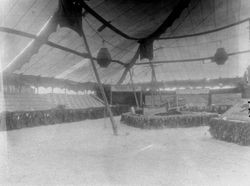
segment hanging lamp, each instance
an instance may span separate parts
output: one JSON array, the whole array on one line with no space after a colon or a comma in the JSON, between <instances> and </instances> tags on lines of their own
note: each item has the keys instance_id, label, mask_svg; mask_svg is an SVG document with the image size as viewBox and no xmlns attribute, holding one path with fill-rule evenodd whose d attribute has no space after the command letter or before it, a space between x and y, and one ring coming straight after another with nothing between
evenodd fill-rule
<instances>
[{"instance_id":1,"label":"hanging lamp","mask_svg":"<svg viewBox=\"0 0 250 186\"><path fill-rule=\"evenodd\" d=\"M218 65L224 65L228 58L228 55L224 48L218 48L216 51L215 56L214 54L213 61Z\"/></svg>"},{"instance_id":2,"label":"hanging lamp","mask_svg":"<svg viewBox=\"0 0 250 186\"><path fill-rule=\"evenodd\" d=\"M100 67L105 68L107 68L111 62L112 58L111 60L111 56L108 50L104 45L104 40L103 43L103 47L101 48L100 49L97 55L97 63L98 63Z\"/></svg>"}]
</instances>

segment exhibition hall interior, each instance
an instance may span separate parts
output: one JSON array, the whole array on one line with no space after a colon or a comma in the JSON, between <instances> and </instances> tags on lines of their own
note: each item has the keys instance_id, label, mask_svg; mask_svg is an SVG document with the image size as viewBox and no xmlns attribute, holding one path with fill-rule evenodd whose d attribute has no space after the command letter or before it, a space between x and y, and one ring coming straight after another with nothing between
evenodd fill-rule
<instances>
[{"instance_id":1,"label":"exhibition hall interior","mask_svg":"<svg viewBox=\"0 0 250 186\"><path fill-rule=\"evenodd\" d=\"M0 0L0 185L7 186L81 186L158 186L249 186L250 180L250 13L250 0L21 0Z\"/></svg>"}]
</instances>

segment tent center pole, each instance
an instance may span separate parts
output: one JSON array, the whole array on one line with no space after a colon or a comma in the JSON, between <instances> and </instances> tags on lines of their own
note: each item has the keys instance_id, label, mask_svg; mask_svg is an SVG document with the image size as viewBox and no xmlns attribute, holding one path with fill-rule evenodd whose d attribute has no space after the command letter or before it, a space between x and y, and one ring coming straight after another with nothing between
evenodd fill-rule
<instances>
[{"instance_id":1,"label":"tent center pole","mask_svg":"<svg viewBox=\"0 0 250 186\"><path fill-rule=\"evenodd\" d=\"M90 60L92 67L93 70L97 81L98 83L99 88L103 97L105 104L105 106L108 112L112 126L113 132L113 134L117 136L118 135L117 126L113 117L113 115L107 99L103 86L102 86L100 78L96 67L94 62L93 57L90 50L86 37L84 31L82 31L82 34L84 42L85 45L88 53L90 57Z\"/></svg>"}]
</instances>

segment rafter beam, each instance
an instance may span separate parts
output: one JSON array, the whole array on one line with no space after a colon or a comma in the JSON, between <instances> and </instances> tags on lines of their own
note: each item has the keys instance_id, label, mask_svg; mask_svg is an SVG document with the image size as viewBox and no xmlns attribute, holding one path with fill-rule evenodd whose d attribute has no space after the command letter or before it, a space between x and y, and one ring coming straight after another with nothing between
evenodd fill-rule
<instances>
[{"instance_id":1,"label":"rafter beam","mask_svg":"<svg viewBox=\"0 0 250 186\"><path fill-rule=\"evenodd\" d=\"M204 35L209 34L223 30L233 27L246 22L250 21L250 18L246 18L246 19L230 24L216 29L210 30L209 30L202 32L191 34L176 36L162 37L155 39L158 40L165 40L178 39L190 37L194 37Z\"/></svg>"},{"instance_id":2,"label":"rafter beam","mask_svg":"<svg viewBox=\"0 0 250 186\"><path fill-rule=\"evenodd\" d=\"M170 63L191 62L198 62L207 60L211 60L214 58L212 57L205 57L203 58L199 58L187 59L171 60L157 61L147 62L137 63L134 65L150 65L150 63L157 64L166 64ZM250 53L250 50L244 50L246 51L241 51L230 53L228 53L228 56L232 56L241 54Z\"/></svg>"},{"instance_id":3,"label":"rafter beam","mask_svg":"<svg viewBox=\"0 0 250 186\"><path fill-rule=\"evenodd\" d=\"M116 33L123 37L127 39L133 40L137 40L136 41L141 39L143 38L136 38L128 35L120 30L114 26L108 21L106 20L96 12L83 1L80 1L81 5L85 10L87 12L90 14L98 20L104 25Z\"/></svg>"},{"instance_id":4,"label":"rafter beam","mask_svg":"<svg viewBox=\"0 0 250 186\"><path fill-rule=\"evenodd\" d=\"M24 37L32 39L43 42L39 37L39 36L25 32L10 28L4 27L0 27L0 32L4 32L10 34L18 35ZM43 43L54 48L56 48L60 50L74 54L84 58L88 58L89 59L90 57L88 53L82 53L75 50L73 50L69 48L62 46L50 41L46 41ZM5 70L9 72L9 73L14 71L14 70L18 69L19 65L17 66L16 67L14 63L12 67L12 65L5 69ZM111 62L117 63L124 66L126 65L122 62L118 60L111 60ZM95 60L96 60L96 58L92 58Z\"/></svg>"},{"instance_id":5,"label":"rafter beam","mask_svg":"<svg viewBox=\"0 0 250 186\"><path fill-rule=\"evenodd\" d=\"M131 68L135 65L137 60L139 57L140 51L138 46L138 48L136 52L130 61L125 67L124 71L121 77L117 83L118 85L122 84Z\"/></svg>"}]
</instances>

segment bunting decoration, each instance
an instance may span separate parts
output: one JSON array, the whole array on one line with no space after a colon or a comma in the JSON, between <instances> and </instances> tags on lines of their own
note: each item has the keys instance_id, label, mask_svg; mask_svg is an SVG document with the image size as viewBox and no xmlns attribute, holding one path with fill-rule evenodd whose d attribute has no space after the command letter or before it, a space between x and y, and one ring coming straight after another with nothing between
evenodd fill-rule
<instances>
[{"instance_id":1,"label":"bunting decoration","mask_svg":"<svg viewBox=\"0 0 250 186\"><path fill-rule=\"evenodd\" d=\"M55 23L61 26L62 27L66 27L70 28L75 31L81 36L82 36L82 7L80 1L81 0L59 0L59 4L58 9L54 16L55 16Z\"/></svg>"},{"instance_id":2,"label":"bunting decoration","mask_svg":"<svg viewBox=\"0 0 250 186\"><path fill-rule=\"evenodd\" d=\"M151 60L153 59L153 40L151 39L145 39L147 40L142 40L140 43L139 49L140 51L140 58L141 60L145 58Z\"/></svg>"}]
</instances>

